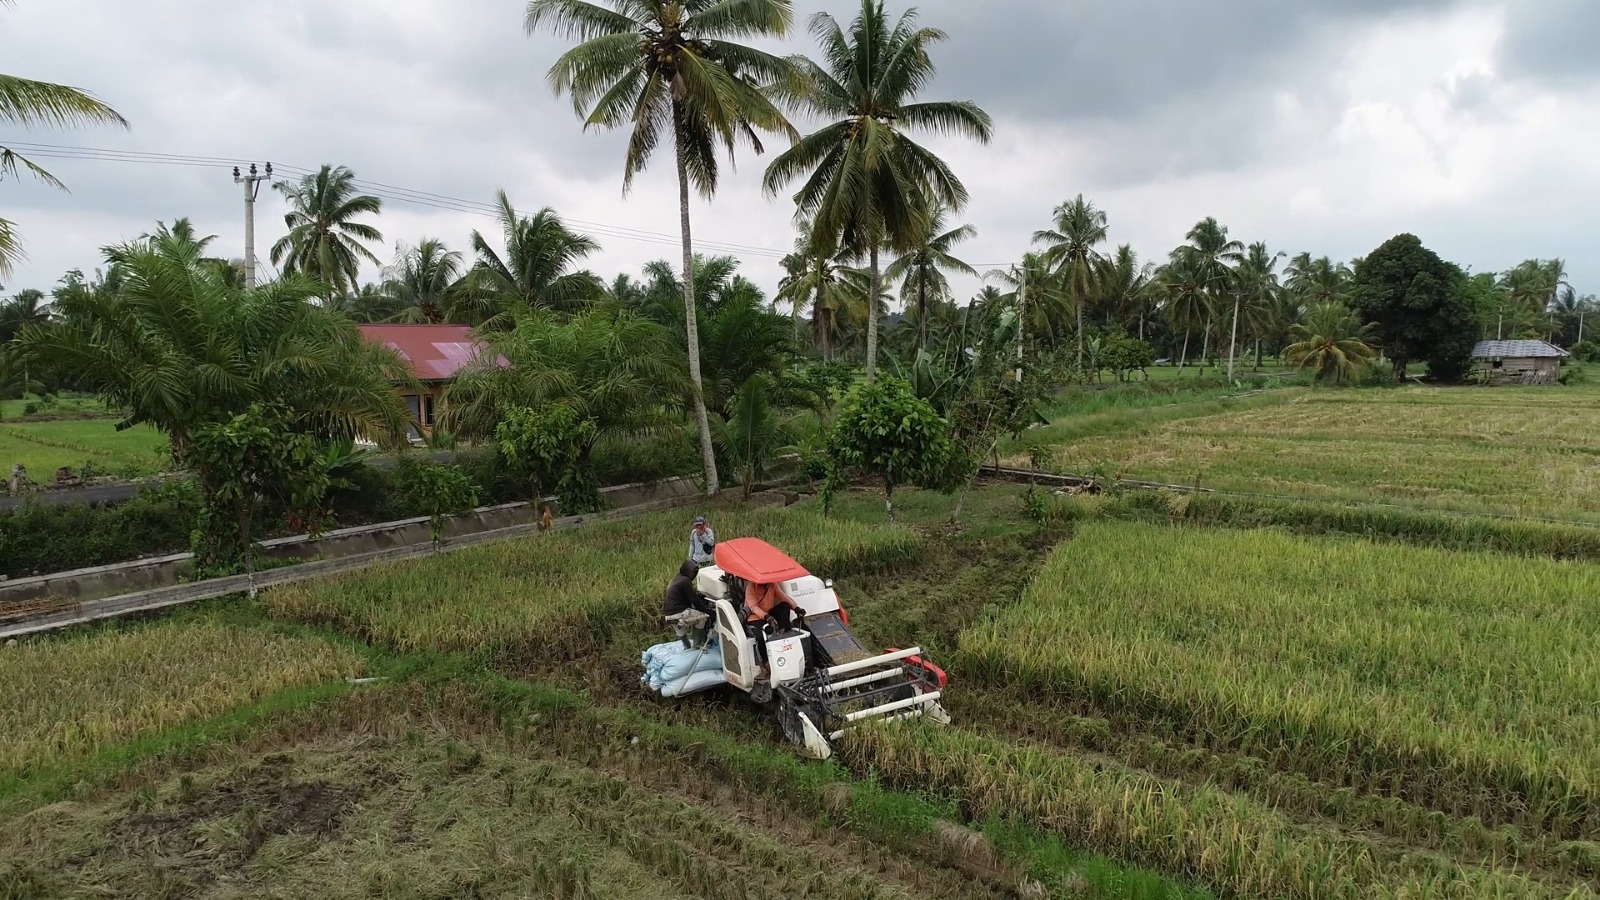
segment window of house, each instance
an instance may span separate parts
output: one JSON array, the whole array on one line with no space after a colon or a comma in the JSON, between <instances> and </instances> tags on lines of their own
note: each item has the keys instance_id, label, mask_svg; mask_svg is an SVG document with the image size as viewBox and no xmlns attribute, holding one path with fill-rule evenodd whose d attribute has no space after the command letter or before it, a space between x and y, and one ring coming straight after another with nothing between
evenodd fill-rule
<instances>
[{"instance_id":1,"label":"window of house","mask_svg":"<svg viewBox=\"0 0 1600 900\"><path fill-rule=\"evenodd\" d=\"M1497 359L1491 362L1492 368L1497 369L1501 369L1504 361Z\"/></svg>"},{"instance_id":2,"label":"window of house","mask_svg":"<svg viewBox=\"0 0 1600 900\"><path fill-rule=\"evenodd\" d=\"M431 428L434 424L435 408L435 398L431 395L423 395L421 402L421 412L420 419L423 425Z\"/></svg>"}]
</instances>

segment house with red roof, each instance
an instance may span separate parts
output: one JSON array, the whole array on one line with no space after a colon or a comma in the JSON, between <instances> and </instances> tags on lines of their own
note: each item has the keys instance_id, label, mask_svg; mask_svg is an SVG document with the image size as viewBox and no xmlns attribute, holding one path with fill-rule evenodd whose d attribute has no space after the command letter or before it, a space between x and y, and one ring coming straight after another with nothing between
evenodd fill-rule
<instances>
[{"instance_id":1,"label":"house with red roof","mask_svg":"<svg viewBox=\"0 0 1600 900\"><path fill-rule=\"evenodd\" d=\"M411 413L420 424L424 434L432 434L436 409L445 387L455 375L478 355L481 345L473 340L470 326L447 324L359 324L359 328L365 340L388 347L398 352L410 365L413 376L423 386L420 394L413 388L404 388L404 398ZM413 433L414 439L424 436Z\"/></svg>"}]
</instances>

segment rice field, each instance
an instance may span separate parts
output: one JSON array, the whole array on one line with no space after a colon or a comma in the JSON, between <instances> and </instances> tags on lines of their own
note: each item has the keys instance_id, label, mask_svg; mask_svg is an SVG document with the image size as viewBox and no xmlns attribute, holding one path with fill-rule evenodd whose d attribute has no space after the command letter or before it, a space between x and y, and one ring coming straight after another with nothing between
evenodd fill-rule
<instances>
[{"instance_id":1,"label":"rice field","mask_svg":"<svg viewBox=\"0 0 1600 900\"><path fill-rule=\"evenodd\" d=\"M66 466L79 473L89 465L98 473L127 477L156 474L172 468L167 438L146 424L120 432L115 429L116 418L45 421L0 421L0 468L8 477L12 464L24 464L34 482L47 483L53 480L56 469Z\"/></svg>"},{"instance_id":2,"label":"rice field","mask_svg":"<svg viewBox=\"0 0 1600 900\"><path fill-rule=\"evenodd\" d=\"M0 777L25 774L38 765L87 756L99 750L187 723L213 717L286 689L323 683L360 672L363 661L358 654L323 639L277 635L261 630L200 621L183 621L121 631L107 631L0 647Z\"/></svg>"},{"instance_id":3,"label":"rice field","mask_svg":"<svg viewBox=\"0 0 1600 900\"><path fill-rule=\"evenodd\" d=\"M1359 792L1400 797L1452 814L1588 842L1600 838L1600 635L1600 565L1486 554L1453 552L1343 538L1302 538L1281 533L1102 522L1089 524L1055 552L1019 604L962 635L963 671L990 683L1027 686L1050 698L1217 752L1239 752Z\"/></svg>"},{"instance_id":4,"label":"rice field","mask_svg":"<svg viewBox=\"0 0 1600 900\"><path fill-rule=\"evenodd\" d=\"M617 624L646 621L659 614L661 594L687 554L691 513L671 511L468 549L423 560L413 560L277 589L264 596L267 609L277 617L336 626L399 652L436 651L482 654L508 665L569 659L590 651ZM780 548L808 568L823 575L889 563L915 551L918 537L910 530L827 519L803 509L727 510L709 514L719 540L756 535Z\"/></svg>"},{"instance_id":5,"label":"rice field","mask_svg":"<svg viewBox=\"0 0 1600 900\"><path fill-rule=\"evenodd\" d=\"M1556 387L1548 388L1407 388L1387 390L1291 391L1282 400L1170 419L1158 408L1120 416L1126 427L1111 432L1069 418L1029 433L1028 440L1051 444L1055 469L1078 473L1098 468L1129 478L1302 499L1377 502L1459 511L1600 523L1600 415L1600 389ZM1013 462L1025 462L1025 455L1013 454Z\"/></svg>"}]
</instances>

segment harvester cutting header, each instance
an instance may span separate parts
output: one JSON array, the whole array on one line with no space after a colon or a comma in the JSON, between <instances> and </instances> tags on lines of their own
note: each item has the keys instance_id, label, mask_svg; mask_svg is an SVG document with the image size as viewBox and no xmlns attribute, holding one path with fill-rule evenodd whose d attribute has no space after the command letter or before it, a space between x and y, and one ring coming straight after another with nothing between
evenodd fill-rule
<instances>
[{"instance_id":1,"label":"harvester cutting header","mask_svg":"<svg viewBox=\"0 0 1600 900\"><path fill-rule=\"evenodd\" d=\"M650 647L643 657L646 683L666 696L680 696L728 683L762 705L775 702L785 736L813 758L829 758L833 742L853 726L867 722L923 716L944 725L951 720L939 701L946 683L945 672L923 658L920 648L870 653L849 629L848 616L831 583L815 576L784 553L759 539L741 538L714 545L714 563L694 572L691 608L666 617L680 641Z\"/></svg>"}]
</instances>

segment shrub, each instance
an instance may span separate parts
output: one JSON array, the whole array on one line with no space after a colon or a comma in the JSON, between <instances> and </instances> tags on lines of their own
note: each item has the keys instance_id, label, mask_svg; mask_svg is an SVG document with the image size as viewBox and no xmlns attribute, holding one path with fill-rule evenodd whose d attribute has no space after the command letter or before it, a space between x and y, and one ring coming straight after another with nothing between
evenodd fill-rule
<instances>
[{"instance_id":1,"label":"shrub","mask_svg":"<svg viewBox=\"0 0 1600 900\"><path fill-rule=\"evenodd\" d=\"M78 504L43 506L31 500L13 511L0 513L0 564L6 577L22 577L113 563L185 551L201 507L199 492L190 483L172 483L145 490L124 503L101 507Z\"/></svg>"}]
</instances>

